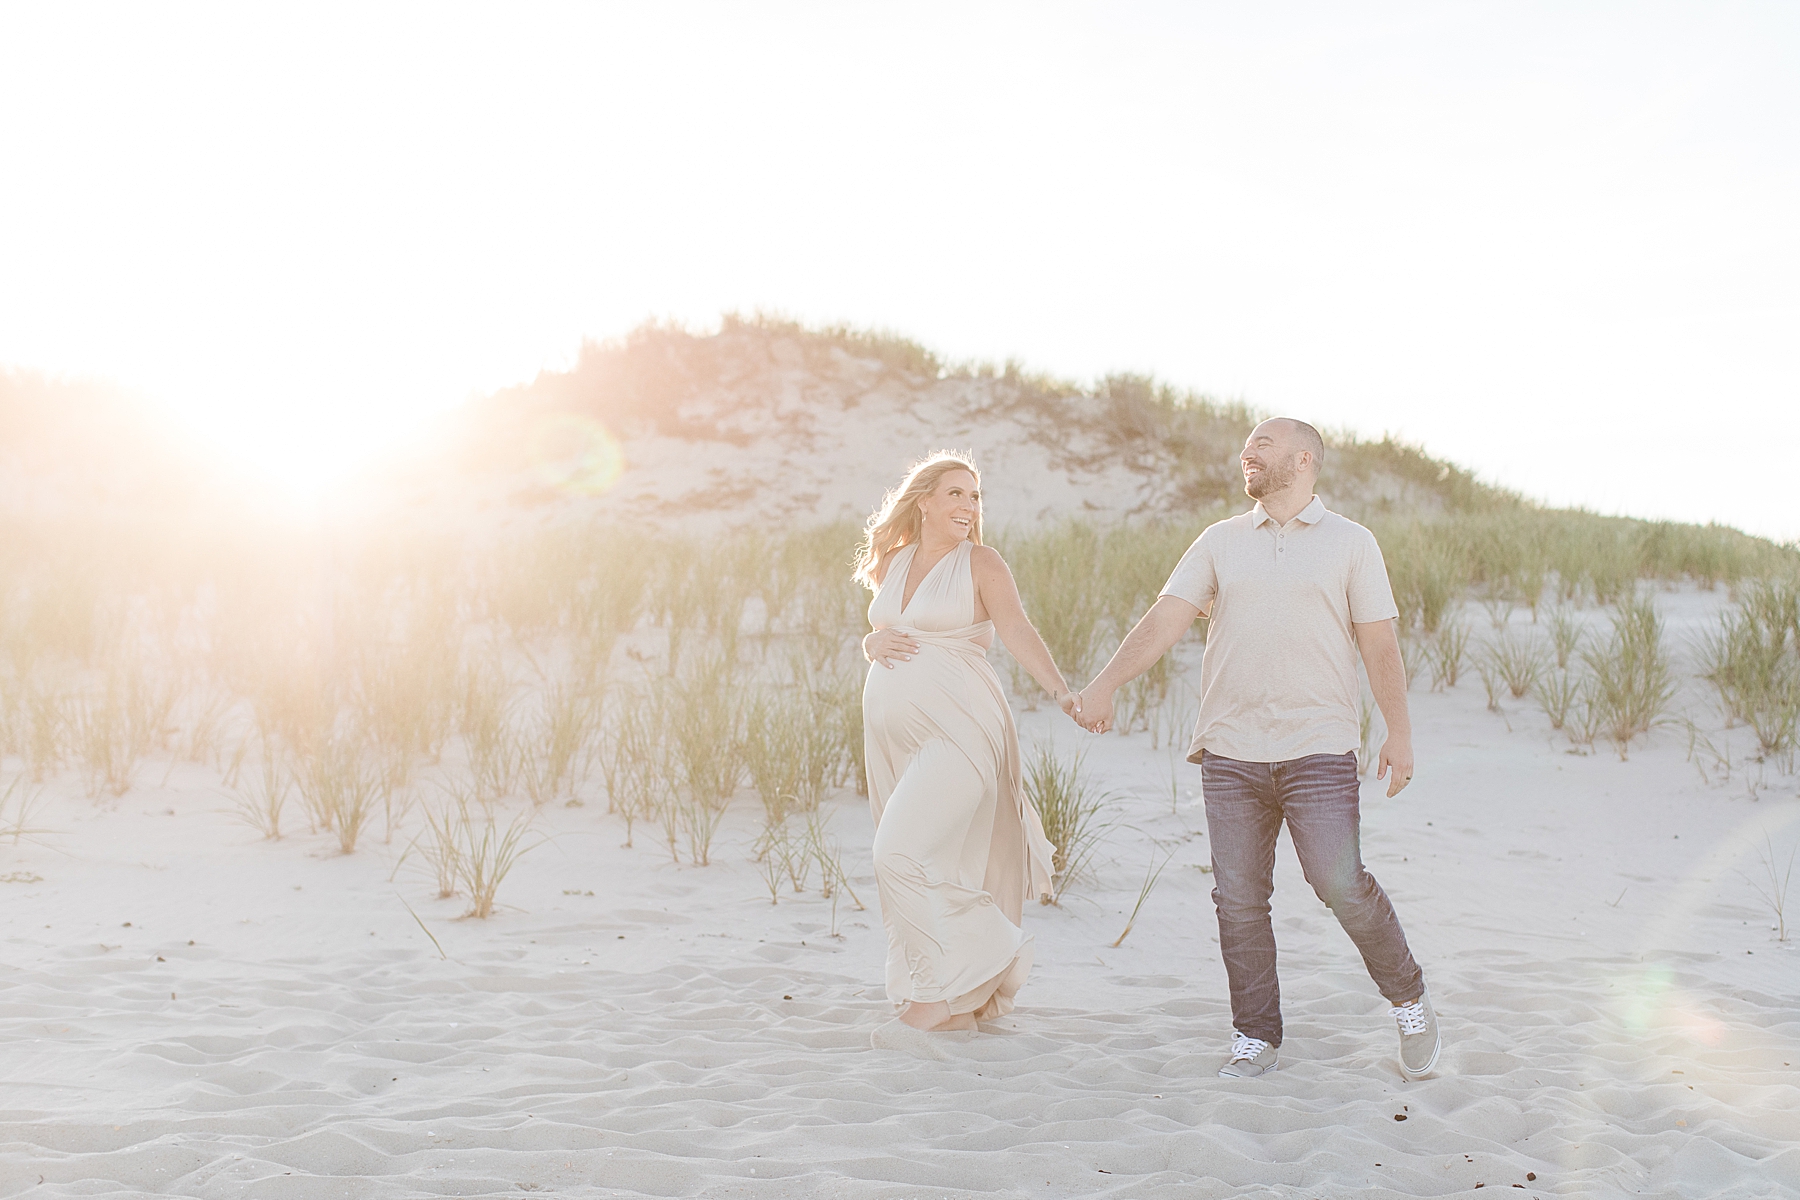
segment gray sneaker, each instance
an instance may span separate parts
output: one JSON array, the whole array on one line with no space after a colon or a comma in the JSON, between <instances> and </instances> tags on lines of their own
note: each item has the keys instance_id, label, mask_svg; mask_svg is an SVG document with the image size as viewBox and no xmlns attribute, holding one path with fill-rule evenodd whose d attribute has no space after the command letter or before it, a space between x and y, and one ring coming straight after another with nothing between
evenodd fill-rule
<instances>
[{"instance_id":1,"label":"gray sneaker","mask_svg":"<svg viewBox=\"0 0 1800 1200\"><path fill-rule=\"evenodd\" d=\"M1399 1033L1399 1066L1408 1079L1422 1078L1431 1072L1438 1060L1441 1044L1438 1021L1426 989L1417 1000L1405 1005L1394 1006L1390 1010L1396 1021Z\"/></svg>"},{"instance_id":2,"label":"gray sneaker","mask_svg":"<svg viewBox=\"0 0 1800 1200\"><path fill-rule=\"evenodd\" d=\"M1276 1071L1278 1063L1277 1049L1267 1041L1246 1036L1234 1030L1232 1048L1228 1061L1219 1069L1219 1076L1226 1078L1255 1078Z\"/></svg>"}]
</instances>

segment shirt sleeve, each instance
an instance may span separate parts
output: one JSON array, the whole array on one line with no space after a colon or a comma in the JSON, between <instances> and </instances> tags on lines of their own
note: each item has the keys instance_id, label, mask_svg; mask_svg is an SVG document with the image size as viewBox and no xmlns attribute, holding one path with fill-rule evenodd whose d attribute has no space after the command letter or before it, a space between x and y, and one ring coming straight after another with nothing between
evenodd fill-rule
<instances>
[{"instance_id":1,"label":"shirt sleeve","mask_svg":"<svg viewBox=\"0 0 1800 1200\"><path fill-rule=\"evenodd\" d=\"M1190 546L1178 563L1160 594L1174 597L1192 604L1204 614L1209 614L1217 592L1217 579L1215 567L1204 531Z\"/></svg>"},{"instance_id":2,"label":"shirt sleeve","mask_svg":"<svg viewBox=\"0 0 1800 1200\"><path fill-rule=\"evenodd\" d=\"M1360 548L1353 560L1348 589L1351 618L1353 623L1367 623L1397 618L1399 614L1378 542L1372 533L1363 528L1359 539Z\"/></svg>"}]
</instances>

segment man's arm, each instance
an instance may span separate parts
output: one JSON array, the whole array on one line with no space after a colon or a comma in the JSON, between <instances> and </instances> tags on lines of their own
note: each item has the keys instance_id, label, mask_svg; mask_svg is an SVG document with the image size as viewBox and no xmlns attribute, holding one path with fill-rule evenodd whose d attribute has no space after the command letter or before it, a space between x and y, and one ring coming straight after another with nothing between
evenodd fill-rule
<instances>
[{"instance_id":1,"label":"man's arm","mask_svg":"<svg viewBox=\"0 0 1800 1200\"><path fill-rule=\"evenodd\" d=\"M1373 622L1354 623L1355 636L1364 662L1371 690L1383 716L1387 732L1378 760L1377 779L1386 778L1391 767L1393 773L1387 795L1392 798L1408 785L1415 771L1405 673L1394 619Z\"/></svg>"},{"instance_id":2,"label":"man's arm","mask_svg":"<svg viewBox=\"0 0 1800 1200\"><path fill-rule=\"evenodd\" d=\"M1101 733L1110 728L1113 714L1113 695L1120 686L1144 672L1175 645L1202 611L1192 604L1173 596L1163 594L1151 607L1126 637L1101 673L1079 693L1079 722L1092 732Z\"/></svg>"}]
</instances>

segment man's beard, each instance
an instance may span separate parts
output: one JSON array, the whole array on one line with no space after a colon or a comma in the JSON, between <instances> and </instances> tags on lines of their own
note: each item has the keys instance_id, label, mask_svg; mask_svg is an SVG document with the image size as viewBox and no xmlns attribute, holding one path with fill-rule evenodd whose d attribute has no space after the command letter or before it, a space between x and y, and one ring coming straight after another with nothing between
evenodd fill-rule
<instances>
[{"instance_id":1,"label":"man's beard","mask_svg":"<svg viewBox=\"0 0 1800 1200\"><path fill-rule=\"evenodd\" d=\"M1259 500L1268 494L1282 490L1291 484L1297 475L1292 463L1278 464L1265 462L1257 475L1250 479L1246 480L1245 491L1250 498Z\"/></svg>"}]
</instances>

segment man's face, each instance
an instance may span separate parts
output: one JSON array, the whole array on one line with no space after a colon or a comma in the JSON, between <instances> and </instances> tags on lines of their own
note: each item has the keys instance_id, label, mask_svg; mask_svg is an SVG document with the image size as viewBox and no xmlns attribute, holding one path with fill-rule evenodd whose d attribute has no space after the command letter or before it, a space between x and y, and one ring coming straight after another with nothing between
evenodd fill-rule
<instances>
[{"instance_id":1,"label":"man's face","mask_svg":"<svg viewBox=\"0 0 1800 1200\"><path fill-rule=\"evenodd\" d=\"M1240 456L1240 461L1245 477L1245 492L1254 500L1284 489L1294 482L1297 474L1296 460L1298 453L1285 436L1285 431L1278 422L1266 422L1252 431Z\"/></svg>"}]
</instances>

